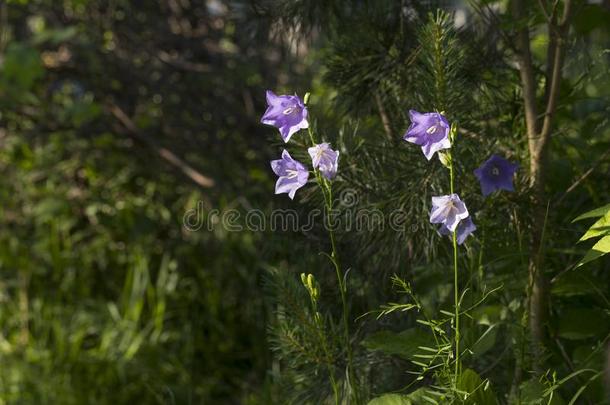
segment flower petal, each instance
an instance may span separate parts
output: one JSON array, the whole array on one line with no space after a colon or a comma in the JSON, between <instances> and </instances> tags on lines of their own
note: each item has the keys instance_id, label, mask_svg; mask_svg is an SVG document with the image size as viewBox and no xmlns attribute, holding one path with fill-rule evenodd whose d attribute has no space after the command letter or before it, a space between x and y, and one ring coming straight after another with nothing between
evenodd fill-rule
<instances>
[{"instance_id":1,"label":"flower petal","mask_svg":"<svg viewBox=\"0 0 610 405\"><path fill-rule=\"evenodd\" d=\"M266 93L266 100L269 106L270 105L271 106L276 104L280 102L280 97L276 95L273 91L269 90L267 90Z\"/></svg>"},{"instance_id":2,"label":"flower petal","mask_svg":"<svg viewBox=\"0 0 610 405\"><path fill-rule=\"evenodd\" d=\"M467 237L473 233L477 229L470 216L459 223L457 230L457 236L456 238L459 245L463 244Z\"/></svg>"}]
</instances>

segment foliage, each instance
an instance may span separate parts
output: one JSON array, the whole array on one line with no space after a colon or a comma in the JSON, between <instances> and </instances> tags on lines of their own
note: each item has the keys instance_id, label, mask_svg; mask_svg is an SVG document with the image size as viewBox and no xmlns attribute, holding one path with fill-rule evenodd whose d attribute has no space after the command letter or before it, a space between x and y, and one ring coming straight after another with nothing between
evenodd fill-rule
<instances>
[{"instance_id":1,"label":"foliage","mask_svg":"<svg viewBox=\"0 0 610 405\"><path fill-rule=\"evenodd\" d=\"M549 283L549 311L542 373L535 373L527 331L528 263L532 212L521 83L515 56L515 28L526 22L530 29L537 93L544 94L549 34L541 2L528 2L528 21L516 21L506 1L443 1L339 0L181 1L17 0L0 3L0 188L0 403L331 403L333 396L332 374L343 398L358 393L352 403L391 404L451 403L600 404L608 401L602 380L609 335L608 206L591 211L609 201L610 102L608 8L601 3L576 1L548 158L546 193L549 197L542 254ZM245 223L245 214L257 210L266 218L277 209L294 209L300 221L325 203L317 190L300 190L294 203L274 195L269 161L283 142L270 128L259 125L266 88L288 95L309 92L313 131L340 151L339 174L333 185L334 208L342 221L336 232L337 250L344 271L350 317L345 328L339 283L326 253L331 250L326 229L318 222L308 231L257 230ZM459 253L462 319L460 379L453 381L451 341L453 315L451 242L428 223L430 197L448 189L446 169L440 161L424 162L419 151L402 141L410 110L443 110L459 127L453 159L459 193L466 196L478 229ZM494 152L520 163L514 193L501 193L484 200L472 171ZM400 226L355 226L362 211L405 215ZM236 212L239 231L227 228L213 213ZM183 221L190 212L202 228L190 229ZM352 351L354 375L346 374L348 349ZM309 142L301 132L290 141L301 147ZM201 178L212 179L213 187L202 186Z\"/></svg>"},{"instance_id":2,"label":"foliage","mask_svg":"<svg viewBox=\"0 0 610 405\"><path fill-rule=\"evenodd\" d=\"M342 218L356 219L361 210L378 210L384 216L401 209L409 220L401 230L375 227L362 230L342 229L339 252L348 260L352 312L369 313L376 305L383 316L374 322L369 316L357 318L355 336L370 353L357 353L374 366L359 371L373 392L412 391L428 396L430 402L462 401L459 388L449 385L442 364L450 354L445 343L416 345L410 338L425 326L445 331L450 321L449 247L427 223L429 197L447 187L440 162L424 163L398 136L408 127L407 108L446 110L451 121L460 120L459 144L456 159L460 192L473 197L469 200L478 228L476 241L469 243L460 262L464 307L468 309L462 345L466 348L462 387L480 402L559 401L561 397L594 403L603 399L599 378L588 381L581 373L586 367L573 357L580 342L594 343L589 358L601 359L609 331L605 322L595 324L608 310L606 294L597 288L578 287L592 282L607 285L609 278L602 265L573 273L579 251L573 249L574 240L566 220L576 207L608 193L601 167L607 167L605 147L608 141L607 120L598 115L604 108L590 103L587 116L568 107L585 94L581 75L568 75L560 101L558 132L552 139L551 171L562 175L550 177L547 186L552 197L545 229L547 271L552 280L552 312L546 358L549 374L535 382L525 377L532 366L527 330L527 264L531 208L527 180L527 146L524 131L519 78L513 63L509 13L498 14L484 4L475 6L471 24L456 29L449 17L408 6L398 12L396 3L379 2L374 6L364 2L338 9L334 19L320 16L318 20L329 46L323 51L324 79L335 91L313 90L313 97L335 97L329 105L320 100L313 105L316 117L325 112L324 123L341 122L326 138L341 145L342 155L339 186L345 198L338 200ZM494 151L521 163L515 194L494 195L487 201L475 197L480 191L471 173ZM394 272L400 280L407 280L413 301L393 300L386 281ZM589 146L578 140L579 133L592 124L598 134ZM586 149L596 157L595 170L579 169ZM572 180L584 173L589 190L574 194ZM572 71L574 60L585 57L575 47L570 49L567 70ZM391 401L408 401L402 393L382 396ZM422 314L440 313L445 317L419 320ZM596 87L607 100L607 80ZM585 62L592 70L602 60L595 57ZM441 360L431 365L413 356ZM300 21L310 31L312 16ZM545 54L537 54L537 63L544 64ZM316 204L315 196L307 196L306 202ZM329 12L311 7L312 14ZM378 372L377 361L385 365L383 372ZM324 286L324 273L315 276ZM368 27L355 32L346 27ZM395 378L406 371L412 376ZM530 387L542 387L536 395ZM507 26L494 24L500 18ZM594 302L592 312L584 309ZM601 362L592 368L600 372ZM396 355L411 362L398 361Z\"/></svg>"},{"instance_id":3,"label":"foliage","mask_svg":"<svg viewBox=\"0 0 610 405\"><path fill-rule=\"evenodd\" d=\"M609 204L576 217L573 222L590 218L598 218L597 220L578 241L582 241L594 238L600 238L578 264L579 266L596 259L610 252L610 204Z\"/></svg>"}]
</instances>

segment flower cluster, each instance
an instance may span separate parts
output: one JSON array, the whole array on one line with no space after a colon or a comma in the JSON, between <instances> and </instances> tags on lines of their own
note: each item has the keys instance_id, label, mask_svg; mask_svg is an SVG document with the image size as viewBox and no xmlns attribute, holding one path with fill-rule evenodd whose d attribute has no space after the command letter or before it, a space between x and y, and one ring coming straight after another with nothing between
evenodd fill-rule
<instances>
[{"instance_id":1,"label":"flower cluster","mask_svg":"<svg viewBox=\"0 0 610 405\"><path fill-rule=\"evenodd\" d=\"M271 125L277 127L283 140L287 143L293 135L300 130L309 128L307 108L304 101L296 95L277 95L271 91L266 91L266 98L268 106L261 120L263 124ZM271 161L271 168L278 177L275 189L275 194L287 193L289 198L293 199L296 191L307 183L309 176L309 171L302 163L292 158L287 150L283 150L281 159ZM338 164L339 152L332 149L329 143L315 144L308 149L313 168L328 180L332 180L336 175Z\"/></svg>"},{"instance_id":2,"label":"flower cluster","mask_svg":"<svg viewBox=\"0 0 610 405\"><path fill-rule=\"evenodd\" d=\"M421 113L410 109L409 114L411 123L404 136L404 140L420 146L425 157L430 161L437 151L442 162L452 164L440 151L451 148L454 134L452 127L444 115L438 112ZM309 129L308 114L306 103L296 95L277 95L271 91L266 91L266 98L268 106L261 120L262 123L278 128L283 140L287 143L293 135L302 129ZM450 235L456 232L456 240L460 245L477 229L465 204L457 194L432 197L432 209L430 213L430 223L440 225L438 232L442 235ZM473 172L480 183L482 193L485 197L497 190L514 191L512 179L519 166L495 154ZM292 200L297 190L308 182L309 172L305 165L291 157L287 150L283 150L281 159L271 161L271 168L278 177L275 189L276 194L287 193ZM332 149L328 142L312 145L308 150L314 170L326 179L331 180L337 175L339 152Z\"/></svg>"},{"instance_id":3,"label":"flower cluster","mask_svg":"<svg viewBox=\"0 0 610 405\"><path fill-rule=\"evenodd\" d=\"M452 147L452 127L442 113L435 112L421 113L410 109L409 114L411 123L404 136L404 140L420 146L426 158L430 161L435 153L439 152L439 157L443 163L447 163L447 158L438 151ZM456 193L455 194L432 197L432 208L429 221L433 224L440 224L439 233L443 235L450 235L456 233L457 244L463 244L467 237L475 231L476 227L465 204ZM497 190L514 191L512 180L518 166L495 154L473 172L480 182L482 194L486 196Z\"/></svg>"}]
</instances>

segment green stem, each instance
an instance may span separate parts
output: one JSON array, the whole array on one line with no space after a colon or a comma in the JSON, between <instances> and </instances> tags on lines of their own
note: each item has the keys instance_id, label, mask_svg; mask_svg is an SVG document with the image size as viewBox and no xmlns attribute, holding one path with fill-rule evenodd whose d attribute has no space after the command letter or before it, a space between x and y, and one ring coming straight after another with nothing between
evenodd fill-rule
<instances>
[{"instance_id":1,"label":"green stem","mask_svg":"<svg viewBox=\"0 0 610 405\"><path fill-rule=\"evenodd\" d=\"M349 311L346 297L347 289L343 274L340 267L336 245L334 230L329 225L329 235L331 243L332 257L335 268L336 275L338 280L342 303L343 315L344 336L348 359L348 365L347 369L348 373L348 381L353 389L352 382L352 364L353 362L351 346L349 336ZM333 208L332 189L328 184L327 222L330 225L331 213Z\"/></svg>"},{"instance_id":2,"label":"green stem","mask_svg":"<svg viewBox=\"0 0 610 405\"><path fill-rule=\"evenodd\" d=\"M458 273L458 260L457 237L457 228L452 235L453 258L454 276L454 288L455 332L455 383L457 384L460 373L460 352L459 348L460 334L459 320L460 308L459 296ZM449 158L450 182L450 193L454 195L454 174L453 157L451 152L449 152L450 160Z\"/></svg>"},{"instance_id":3,"label":"green stem","mask_svg":"<svg viewBox=\"0 0 610 405\"><path fill-rule=\"evenodd\" d=\"M324 329L324 325L320 315L317 308L317 303L315 299L310 295L310 299L312 304L312 308L314 312L314 317L316 322L318 326L318 334L321 341L323 350L326 357L328 370L331 384L333 391L335 401L335 405L339 405L339 394L334 372L334 368L332 362L332 358L329 352L325 333L321 331Z\"/></svg>"},{"instance_id":4,"label":"green stem","mask_svg":"<svg viewBox=\"0 0 610 405\"><path fill-rule=\"evenodd\" d=\"M332 187L331 183L321 176L318 170L314 169L316 179L324 197L326 209L326 221L328 225L328 229L331 246L331 258L334 265L340 292L342 304L344 335L344 342L347 352L347 380L350 388L356 387L352 383L353 374L352 369L353 360L351 346L349 336L349 315L346 297L347 290L339 262L334 230L331 225L331 213L333 208ZM312 145L315 146L316 144L311 127L309 127L308 132Z\"/></svg>"},{"instance_id":5,"label":"green stem","mask_svg":"<svg viewBox=\"0 0 610 405\"><path fill-rule=\"evenodd\" d=\"M460 339L459 316L459 307L458 280L457 249L457 241L456 234L454 231L453 236L453 243L454 275L454 296L455 318L455 354L456 358L455 369L456 383L460 373L459 356L460 358L459 343Z\"/></svg>"}]
</instances>

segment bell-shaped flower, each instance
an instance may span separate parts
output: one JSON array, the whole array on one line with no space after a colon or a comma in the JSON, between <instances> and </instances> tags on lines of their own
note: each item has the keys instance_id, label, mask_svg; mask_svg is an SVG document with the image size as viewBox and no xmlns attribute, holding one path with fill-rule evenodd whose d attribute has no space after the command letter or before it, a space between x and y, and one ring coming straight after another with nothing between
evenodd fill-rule
<instances>
[{"instance_id":1,"label":"bell-shaped flower","mask_svg":"<svg viewBox=\"0 0 610 405\"><path fill-rule=\"evenodd\" d=\"M459 245L463 244L467 237L471 234L477 229L470 216L460 221L456 229L456 240ZM441 225L438 232L442 235L451 235L452 233L445 225Z\"/></svg>"},{"instance_id":2,"label":"bell-shaped flower","mask_svg":"<svg viewBox=\"0 0 610 405\"><path fill-rule=\"evenodd\" d=\"M450 125L446 119L442 114L436 112L424 113L420 113L414 110L410 110L409 113L411 124L404 136L404 140L421 146L423 153L429 161L437 151L450 148L451 144L449 137Z\"/></svg>"},{"instance_id":3,"label":"bell-shaped flower","mask_svg":"<svg viewBox=\"0 0 610 405\"><path fill-rule=\"evenodd\" d=\"M318 169L322 175L324 175L327 179L331 180L335 177L338 167L339 152L331 149L329 143L322 143L309 148L308 149L309 154L311 157L314 169Z\"/></svg>"},{"instance_id":4,"label":"bell-shaped flower","mask_svg":"<svg viewBox=\"0 0 610 405\"><path fill-rule=\"evenodd\" d=\"M289 198L293 199L296 191L307 183L309 175L308 169L301 163L293 159L286 150L283 150L281 159L271 161L271 167L274 173L279 177L276 183L275 190L275 194L288 193Z\"/></svg>"},{"instance_id":5,"label":"bell-shaped flower","mask_svg":"<svg viewBox=\"0 0 610 405\"><path fill-rule=\"evenodd\" d=\"M266 96L268 107L261 120L263 124L271 125L278 128L284 141L288 142L292 135L298 131L309 127L307 118L308 114L307 108L301 99L295 95L282 95L278 96L268 89Z\"/></svg>"},{"instance_id":6,"label":"bell-shaped flower","mask_svg":"<svg viewBox=\"0 0 610 405\"><path fill-rule=\"evenodd\" d=\"M442 196L432 197L432 204L433 206L430 215L430 222L434 224L443 224L450 232L454 232L461 220L468 218L469 214L465 204L461 200L457 194L451 194Z\"/></svg>"},{"instance_id":7,"label":"bell-shaped flower","mask_svg":"<svg viewBox=\"0 0 610 405\"><path fill-rule=\"evenodd\" d=\"M483 195L486 196L497 190L501 190L514 191L513 182L513 177L519 166L519 165L511 162L498 155L494 154L478 168L474 172L480 183Z\"/></svg>"}]
</instances>

